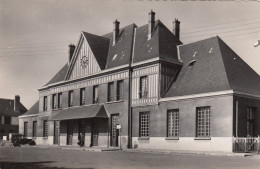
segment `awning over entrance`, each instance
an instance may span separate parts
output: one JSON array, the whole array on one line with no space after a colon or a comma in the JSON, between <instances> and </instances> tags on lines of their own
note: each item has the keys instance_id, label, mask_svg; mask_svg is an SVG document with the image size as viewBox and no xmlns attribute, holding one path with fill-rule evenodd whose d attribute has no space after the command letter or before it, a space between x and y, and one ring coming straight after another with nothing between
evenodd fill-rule
<instances>
[{"instance_id":1,"label":"awning over entrance","mask_svg":"<svg viewBox=\"0 0 260 169\"><path fill-rule=\"evenodd\" d=\"M55 120L53 121L62 120L79 119L88 118L92 118L96 117L103 118L108 118L107 112L106 111L103 105L92 105L88 106L74 107L62 110L57 114L53 116L50 120Z\"/></svg>"}]
</instances>

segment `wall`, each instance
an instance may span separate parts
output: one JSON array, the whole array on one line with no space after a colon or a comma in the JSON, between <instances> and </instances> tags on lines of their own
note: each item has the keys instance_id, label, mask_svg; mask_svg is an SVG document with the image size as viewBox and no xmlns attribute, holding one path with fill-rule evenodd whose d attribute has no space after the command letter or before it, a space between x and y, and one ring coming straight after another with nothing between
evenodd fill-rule
<instances>
[{"instance_id":1,"label":"wall","mask_svg":"<svg viewBox=\"0 0 260 169\"><path fill-rule=\"evenodd\" d=\"M212 151L210 150L219 151L232 151L232 141L233 127L232 123L233 119L233 97L230 95L223 95L225 96L220 96L201 98L174 101L162 102L158 105L142 107L138 107L133 109L133 147L146 148L166 148L168 145L170 149L187 150L196 150L200 149L204 151ZM210 106L211 114L210 113L211 131L211 140L195 140L196 136L196 107L203 107L205 106ZM167 137L167 109L179 109L179 139L174 141L169 141ZM139 112L143 111L150 111L150 136L149 140L139 140ZM155 140L158 140L158 143L156 144ZM226 146L218 146L218 144ZM203 146L200 148L198 147Z\"/></svg>"}]
</instances>

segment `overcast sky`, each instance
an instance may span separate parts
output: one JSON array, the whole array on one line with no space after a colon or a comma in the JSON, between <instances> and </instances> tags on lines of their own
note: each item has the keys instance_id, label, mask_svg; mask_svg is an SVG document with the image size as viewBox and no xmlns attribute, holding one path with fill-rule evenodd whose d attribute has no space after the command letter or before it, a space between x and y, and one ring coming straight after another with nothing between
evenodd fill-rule
<instances>
[{"instance_id":1,"label":"overcast sky","mask_svg":"<svg viewBox=\"0 0 260 169\"><path fill-rule=\"evenodd\" d=\"M129 0L125 1L115 0L106 1L66 0L9 0L11 1L0 0L0 98L8 98L13 99L16 94L20 94L22 103L29 109L37 100L39 96L37 89L47 83L68 60L67 47L70 43L76 44L81 31L85 31L93 34L102 35L112 31L113 29L113 21L118 18L121 27L134 23L138 26L142 26L148 22L148 13L152 8L156 13L156 19L159 19L172 31L172 21L177 17L181 22L181 39L184 44L218 35L244 60L260 75L260 47L254 48L253 43L260 39L260 2L229 2L177 1L139 1Z\"/></svg>"}]
</instances>

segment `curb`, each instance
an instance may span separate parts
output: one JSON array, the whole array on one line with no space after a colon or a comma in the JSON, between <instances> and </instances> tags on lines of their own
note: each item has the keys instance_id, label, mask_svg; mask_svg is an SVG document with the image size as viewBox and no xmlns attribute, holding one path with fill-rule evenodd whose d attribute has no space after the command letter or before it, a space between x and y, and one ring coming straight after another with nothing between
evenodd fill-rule
<instances>
[{"instance_id":1,"label":"curb","mask_svg":"<svg viewBox=\"0 0 260 169\"><path fill-rule=\"evenodd\" d=\"M140 149L138 150L134 149L136 150L130 149L126 149L122 151L131 152L136 152L149 153L164 154L168 154L185 155L198 155L215 156L221 156L242 157L255 156L259 156L260 158L260 156L256 154L244 153L233 153L211 152L193 152L177 151L172 151L156 150L146 150Z\"/></svg>"}]
</instances>

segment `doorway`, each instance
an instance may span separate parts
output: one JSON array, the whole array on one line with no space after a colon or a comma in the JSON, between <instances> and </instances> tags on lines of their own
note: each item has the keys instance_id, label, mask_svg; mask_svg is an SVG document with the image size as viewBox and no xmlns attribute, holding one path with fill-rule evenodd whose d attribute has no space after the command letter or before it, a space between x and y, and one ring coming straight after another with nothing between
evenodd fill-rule
<instances>
[{"instance_id":1,"label":"doorway","mask_svg":"<svg viewBox=\"0 0 260 169\"><path fill-rule=\"evenodd\" d=\"M59 121L54 121L54 139L53 144L59 144Z\"/></svg>"},{"instance_id":2,"label":"doorway","mask_svg":"<svg viewBox=\"0 0 260 169\"><path fill-rule=\"evenodd\" d=\"M119 114L115 114L111 115L111 146L115 146L116 147L118 146L118 142L119 130L118 131L117 126L119 123Z\"/></svg>"},{"instance_id":3,"label":"doorway","mask_svg":"<svg viewBox=\"0 0 260 169\"><path fill-rule=\"evenodd\" d=\"M67 145L72 145L73 133L73 121L72 120L68 120L67 123Z\"/></svg>"},{"instance_id":4,"label":"doorway","mask_svg":"<svg viewBox=\"0 0 260 169\"><path fill-rule=\"evenodd\" d=\"M98 138L99 132L98 123L98 119L97 118L93 118L92 121L92 125L91 140L91 145L94 146L98 146Z\"/></svg>"}]
</instances>

